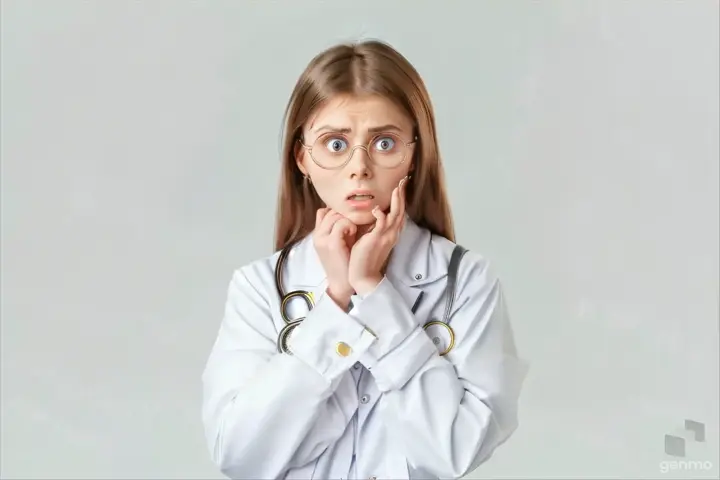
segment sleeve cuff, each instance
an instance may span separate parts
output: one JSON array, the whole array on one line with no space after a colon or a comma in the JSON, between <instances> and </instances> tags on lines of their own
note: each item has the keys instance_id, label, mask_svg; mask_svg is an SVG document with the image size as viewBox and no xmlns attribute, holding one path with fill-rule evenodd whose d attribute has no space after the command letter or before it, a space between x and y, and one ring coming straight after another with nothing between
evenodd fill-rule
<instances>
[{"instance_id":1,"label":"sleeve cuff","mask_svg":"<svg viewBox=\"0 0 720 480\"><path fill-rule=\"evenodd\" d=\"M350 314L374 334L377 339L368 349L367 353L360 360L372 373L380 390L384 392L402 388L431 357L438 356L438 350L423 328L418 323L412 311L408 308L405 300L386 276L373 291L363 297L354 307Z\"/></svg>"},{"instance_id":2,"label":"sleeve cuff","mask_svg":"<svg viewBox=\"0 0 720 480\"><path fill-rule=\"evenodd\" d=\"M366 366L373 376L380 391L384 392L401 389L432 357L439 357L437 349L422 328L418 326L400 344L387 354L380 358L375 357L369 350L360 361Z\"/></svg>"},{"instance_id":3,"label":"sleeve cuff","mask_svg":"<svg viewBox=\"0 0 720 480\"><path fill-rule=\"evenodd\" d=\"M372 355L379 359L401 343L418 325L414 315L406 305L405 300L393 286L388 278L384 277L374 290L363 297L361 301L350 311L350 316L358 319L359 323L363 325L374 334L377 340L370 348Z\"/></svg>"},{"instance_id":4,"label":"sleeve cuff","mask_svg":"<svg viewBox=\"0 0 720 480\"><path fill-rule=\"evenodd\" d=\"M298 327L291 333L287 342L291 354L307 364L325 378L329 383L337 379L355 363L360 359L377 338L359 322L351 317L336 304L327 294L323 294L314 307Z\"/></svg>"}]
</instances>

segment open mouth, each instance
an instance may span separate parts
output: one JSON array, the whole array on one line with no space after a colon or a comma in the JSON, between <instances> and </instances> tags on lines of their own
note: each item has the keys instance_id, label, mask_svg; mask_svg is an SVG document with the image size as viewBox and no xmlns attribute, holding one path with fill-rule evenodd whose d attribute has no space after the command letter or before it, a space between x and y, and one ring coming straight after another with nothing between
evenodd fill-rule
<instances>
[{"instance_id":1,"label":"open mouth","mask_svg":"<svg viewBox=\"0 0 720 480\"><path fill-rule=\"evenodd\" d=\"M374 196L370 194L353 194L347 197L348 200L360 201L365 200L370 200L374 199Z\"/></svg>"}]
</instances>

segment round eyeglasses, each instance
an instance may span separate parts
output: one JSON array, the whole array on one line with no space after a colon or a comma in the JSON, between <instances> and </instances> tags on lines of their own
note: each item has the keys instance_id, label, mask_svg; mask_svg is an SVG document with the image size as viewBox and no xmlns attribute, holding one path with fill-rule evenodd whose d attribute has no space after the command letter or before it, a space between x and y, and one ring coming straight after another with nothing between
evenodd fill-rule
<instances>
[{"instance_id":1,"label":"round eyeglasses","mask_svg":"<svg viewBox=\"0 0 720 480\"><path fill-rule=\"evenodd\" d=\"M392 133L383 133L375 136L365 145L360 144L353 147L345 135L333 132L320 135L311 145L307 145L300 139L302 146L307 149L313 161L323 169L339 169L348 164L355 150L359 148L364 149L372 162L377 165L384 168L394 168L403 163L411 150L411 146L417 141L417 137L410 142L405 142L399 135Z\"/></svg>"}]
</instances>

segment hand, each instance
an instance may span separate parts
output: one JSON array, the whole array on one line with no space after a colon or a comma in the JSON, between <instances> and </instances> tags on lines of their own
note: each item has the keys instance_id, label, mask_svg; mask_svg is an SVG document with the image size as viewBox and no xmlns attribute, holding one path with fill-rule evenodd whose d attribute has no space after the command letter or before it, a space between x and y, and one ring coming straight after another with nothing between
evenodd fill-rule
<instances>
[{"instance_id":1,"label":"hand","mask_svg":"<svg viewBox=\"0 0 720 480\"><path fill-rule=\"evenodd\" d=\"M405 222L405 185L408 177L404 177L392 193L390 211L386 216L376 205L372 212L376 219L375 225L369 232L362 236L352 248L349 265L348 280L350 284L358 294L363 295L372 291L379 284L383 277L382 269L392 250L396 244Z\"/></svg>"},{"instance_id":2,"label":"hand","mask_svg":"<svg viewBox=\"0 0 720 480\"><path fill-rule=\"evenodd\" d=\"M357 228L355 224L340 214L328 208L322 208L317 211L315 228L313 234L313 242L319 258L327 276L328 282L327 293L341 308L347 309L354 290L348 280L348 267L350 255L350 250L355 242Z\"/></svg>"}]
</instances>

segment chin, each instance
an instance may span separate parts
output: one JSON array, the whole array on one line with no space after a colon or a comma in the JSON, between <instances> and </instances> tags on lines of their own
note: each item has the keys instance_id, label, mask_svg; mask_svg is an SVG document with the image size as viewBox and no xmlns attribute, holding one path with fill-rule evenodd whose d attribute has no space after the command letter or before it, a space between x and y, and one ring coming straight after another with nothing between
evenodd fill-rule
<instances>
[{"instance_id":1,"label":"chin","mask_svg":"<svg viewBox=\"0 0 720 480\"><path fill-rule=\"evenodd\" d=\"M370 211L366 211L350 210L343 215L356 225L360 226L365 225L373 224L376 220L374 216Z\"/></svg>"}]
</instances>

